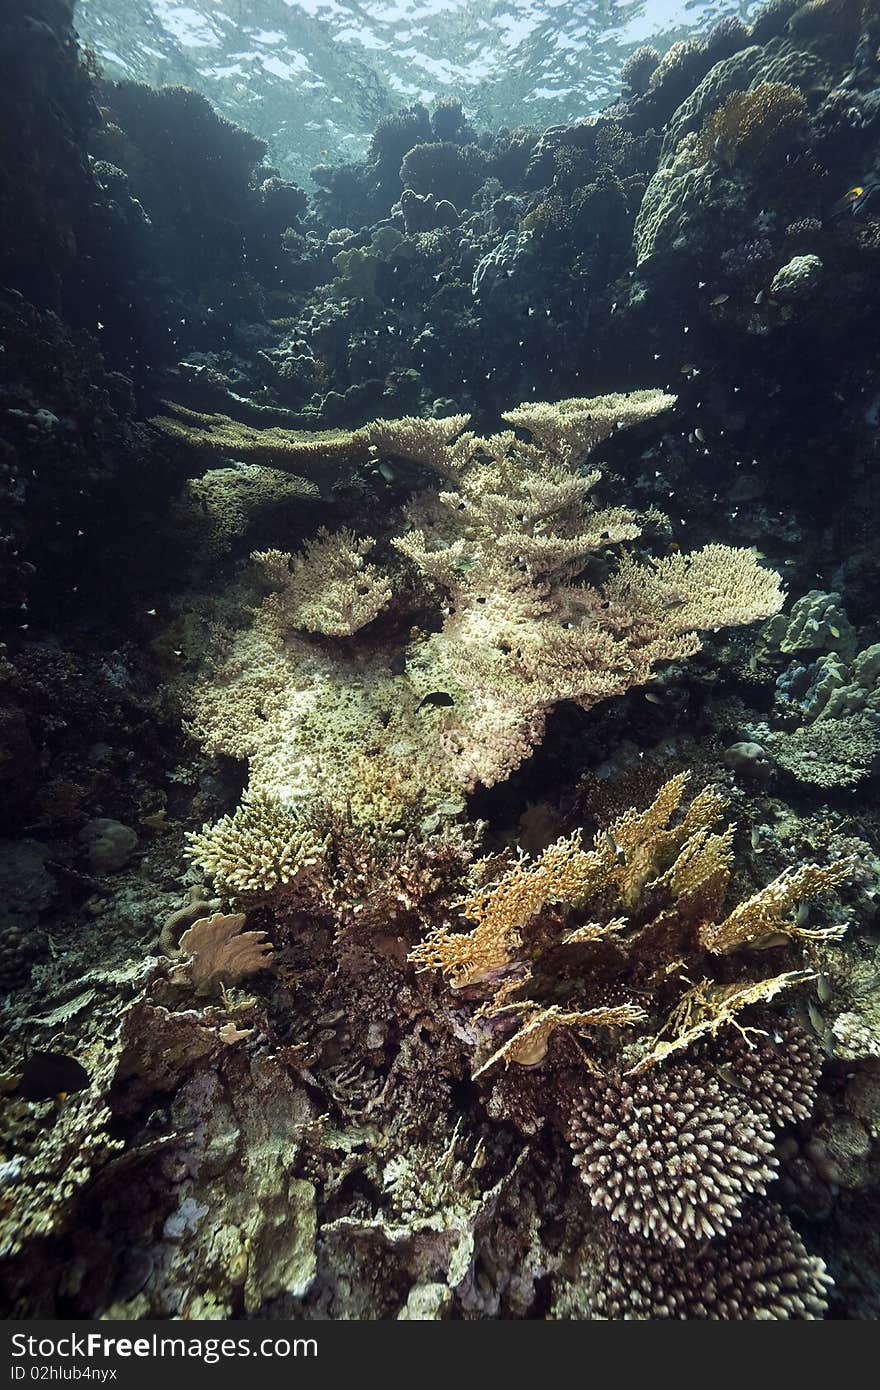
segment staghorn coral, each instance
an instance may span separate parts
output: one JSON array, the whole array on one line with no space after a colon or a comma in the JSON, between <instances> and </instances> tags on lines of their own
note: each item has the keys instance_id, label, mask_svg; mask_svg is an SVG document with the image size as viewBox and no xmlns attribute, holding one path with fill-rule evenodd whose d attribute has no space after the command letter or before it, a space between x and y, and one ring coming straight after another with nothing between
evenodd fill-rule
<instances>
[{"instance_id":1,"label":"staghorn coral","mask_svg":"<svg viewBox=\"0 0 880 1390\"><path fill-rule=\"evenodd\" d=\"M765 1121L739 1098L726 1095L709 1073L687 1062L640 1079L604 1078L586 1086L577 1100L571 1122L571 1139L576 1165L594 1206L604 1208L613 1222L619 1222L631 1232L658 1242L682 1248L723 1233L741 1214L744 1200L764 1193L776 1170L772 1132Z\"/></svg>"},{"instance_id":2,"label":"staghorn coral","mask_svg":"<svg viewBox=\"0 0 880 1390\"><path fill-rule=\"evenodd\" d=\"M761 82L748 90L731 92L722 105L707 118L700 133L697 149L698 156L704 162L712 160L729 167L768 158L805 123L807 112L806 102L799 91L785 83Z\"/></svg>"},{"instance_id":3,"label":"staghorn coral","mask_svg":"<svg viewBox=\"0 0 880 1390\"><path fill-rule=\"evenodd\" d=\"M267 597L251 626L235 639L215 678L194 691L194 729L209 749L249 759L252 788L289 804L322 788L322 794L363 821L398 822L412 806L454 800L477 785L504 781L541 740L547 713L561 699L575 700L585 709L648 679L656 662L685 656L699 649L696 628L746 622L776 611L783 599L777 577L745 552L710 546L690 557L673 557L650 568L626 560L605 584L575 582L595 557L607 568L607 549L638 537L640 522L626 507L595 507L588 497L599 475L575 473L570 464L615 427L653 418L673 399L653 391L522 409L509 418L540 433L545 447L522 442L510 431L487 438L458 433L465 419L381 421L359 432L374 448L418 460L456 483L449 491L424 490L407 507L405 530L391 540L423 579L423 605L442 608L440 631L385 637L386 645L351 642L346 649L321 651L291 635L282 592ZM366 612L390 586L371 569ZM323 631L357 633L350 612ZM285 584L278 557L270 561L272 582Z\"/></svg>"},{"instance_id":4,"label":"staghorn coral","mask_svg":"<svg viewBox=\"0 0 880 1390\"><path fill-rule=\"evenodd\" d=\"M605 1251L599 1253L591 1316L616 1320L814 1320L823 1318L832 1281L822 1260L810 1254L778 1205L756 1203L728 1236L697 1249L678 1252L652 1245L636 1237L610 1238Z\"/></svg>"},{"instance_id":5,"label":"staghorn coral","mask_svg":"<svg viewBox=\"0 0 880 1390\"><path fill-rule=\"evenodd\" d=\"M266 797L251 793L232 815L225 816L213 826L206 824L201 831L189 833L187 854L209 874L219 892L235 895L270 891L279 886L293 886L308 877L321 862L325 844L306 821Z\"/></svg>"},{"instance_id":6,"label":"staghorn coral","mask_svg":"<svg viewBox=\"0 0 880 1390\"><path fill-rule=\"evenodd\" d=\"M307 542L304 556L290 557L275 551L254 554L252 558L262 565L267 576L279 588L265 604L268 620L276 623L281 634L292 628L335 637L350 636L373 620L391 598L391 589L382 573L364 558L374 546L373 538L359 538L346 527L332 535L322 526L314 538Z\"/></svg>"}]
</instances>

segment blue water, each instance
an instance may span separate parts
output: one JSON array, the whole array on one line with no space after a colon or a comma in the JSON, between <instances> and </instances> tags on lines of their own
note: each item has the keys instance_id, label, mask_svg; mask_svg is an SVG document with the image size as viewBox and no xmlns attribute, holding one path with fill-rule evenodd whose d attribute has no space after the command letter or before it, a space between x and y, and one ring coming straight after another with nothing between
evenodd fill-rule
<instances>
[{"instance_id":1,"label":"blue water","mask_svg":"<svg viewBox=\"0 0 880 1390\"><path fill-rule=\"evenodd\" d=\"M552 125L596 112L618 95L620 67L632 49L649 42L662 51L689 34L703 32L730 13L747 19L760 6L728 0L411 0L160 0L79 0L77 15L81 38L94 48L111 77L190 85L210 97L221 111L269 140L273 159L288 176L306 179L312 165L361 157L379 116L410 102L458 94L477 127Z\"/></svg>"}]
</instances>

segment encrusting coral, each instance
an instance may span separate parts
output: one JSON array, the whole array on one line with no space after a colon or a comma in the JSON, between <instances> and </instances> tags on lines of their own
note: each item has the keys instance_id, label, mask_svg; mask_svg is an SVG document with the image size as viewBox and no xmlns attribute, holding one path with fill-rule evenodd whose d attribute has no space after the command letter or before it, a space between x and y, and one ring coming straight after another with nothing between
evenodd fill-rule
<instances>
[{"instance_id":1,"label":"encrusting coral","mask_svg":"<svg viewBox=\"0 0 880 1390\"><path fill-rule=\"evenodd\" d=\"M319 536L285 573L280 551L261 559L274 591L193 693L193 729L208 750L248 759L251 789L287 805L318 793L365 823L397 823L414 812L506 779L542 739L547 713L562 699L586 708L648 680L657 662L685 657L699 649L698 629L745 623L776 612L783 599L778 577L748 552L717 545L643 564L625 555L611 573L616 548L640 537L642 522L629 508L595 506L589 498L601 475L578 469L588 452L617 428L652 419L672 405L673 397L651 391L519 408L507 417L538 441L526 444L511 430L486 438L460 432L465 419L380 421L358 432L375 448L440 472L454 487L426 489L412 499L390 547L409 562L422 582L421 595L364 555L371 543L348 532ZM384 606L382 635L370 640L365 627ZM331 647L293 629L353 640ZM390 597L408 592L408 608Z\"/></svg>"}]
</instances>

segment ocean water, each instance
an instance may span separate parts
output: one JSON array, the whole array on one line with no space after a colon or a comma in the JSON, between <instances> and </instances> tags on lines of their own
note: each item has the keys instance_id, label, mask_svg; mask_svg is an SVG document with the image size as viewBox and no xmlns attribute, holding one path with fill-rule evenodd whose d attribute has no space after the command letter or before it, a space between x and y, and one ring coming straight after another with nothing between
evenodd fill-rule
<instances>
[{"instance_id":1,"label":"ocean water","mask_svg":"<svg viewBox=\"0 0 880 1390\"><path fill-rule=\"evenodd\" d=\"M877 1320L880 1224L880 18L874 0L777 0L761 5L261 0L6 0L0 16L0 1297L10 1320L151 1322L299 1325L332 1348L333 1322L400 1321Z\"/></svg>"},{"instance_id":2,"label":"ocean water","mask_svg":"<svg viewBox=\"0 0 880 1390\"><path fill-rule=\"evenodd\" d=\"M358 5L328 0L222 0L132 0L122 7L116 0L78 0L77 23L84 42L93 47L110 75L154 84L183 83L209 96L223 113L269 140L273 159L288 176L302 180L311 165L363 156L377 120L405 103L458 95L480 128L530 123L546 126L592 114L618 97L620 67L635 47L649 43L662 51L693 33L707 32L719 18L733 13L746 20L758 4L690 3L686 0L643 0L624 4L518 0L497 3L463 0Z\"/></svg>"}]
</instances>

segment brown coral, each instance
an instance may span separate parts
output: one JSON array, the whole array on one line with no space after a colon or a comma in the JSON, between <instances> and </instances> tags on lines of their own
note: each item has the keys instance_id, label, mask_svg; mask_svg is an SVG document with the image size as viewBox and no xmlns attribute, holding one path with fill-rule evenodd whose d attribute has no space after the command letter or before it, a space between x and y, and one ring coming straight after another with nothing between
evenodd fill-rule
<instances>
[{"instance_id":1,"label":"brown coral","mask_svg":"<svg viewBox=\"0 0 880 1390\"><path fill-rule=\"evenodd\" d=\"M745 161L755 161L770 155L805 122L807 114L806 102L800 92L787 84L762 82L747 91L733 91L721 106L708 117L699 136L698 153L702 161L714 160L729 167Z\"/></svg>"},{"instance_id":2,"label":"brown coral","mask_svg":"<svg viewBox=\"0 0 880 1390\"><path fill-rule=\"evenodd\" d=\"M755 1204L725 1240L712 1242L701 1249L680 1252L656 1246L632 1236L613 1236L595 1296L596 1316L613 1320L817 1320L823 1318L832 1281L821 1259L810 1254L782 1211L774 1204Z\"/></svg>"},{"instance_id":3,"label":"brown coral","mask_svg":"<svg viewBox=\"0 0 880 1390\"><path fill-rule=\"evenodd\" d=\"M586 1086L572 1116L571 1137L576 1163L594 1206L605 1208L613 1222L619 1222L628 1230L666 1245L682 1246L721 1234L740 1214L743 1200L764 1192L776 1169L772 1132L764 1119L738 1098L727 1096L709 1073L688 1063L638 1079L599 1079Z\"/></svg>"}]
</instances>

